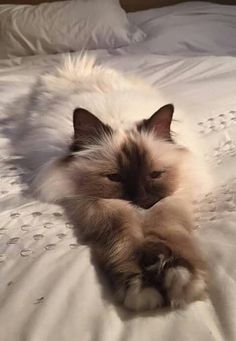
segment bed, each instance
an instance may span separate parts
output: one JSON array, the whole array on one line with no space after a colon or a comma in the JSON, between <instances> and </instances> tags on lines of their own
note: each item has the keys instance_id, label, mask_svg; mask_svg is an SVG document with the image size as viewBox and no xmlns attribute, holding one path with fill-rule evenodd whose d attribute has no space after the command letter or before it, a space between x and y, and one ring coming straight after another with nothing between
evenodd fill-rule
<instances>
[{"instance_id":1,"label":"bed","mask_svg":"<svg viewBox=\"0 0 236 341\"><path fill-rule=\"evenodd\" d=\"M236 54L236 6L203 2L189 2L166 7L149 9L128 14L129 20L145 32L146 38L141 41L124 47L94 50L89 52L96 55L99 63L104 63L124 72L140 75L152 84L156 85L169 101L189 112L193 128L205 146L205 155L216 180L214 190L205 197L200 199L200 209L196 210L196 233L209 264L210 276L209 299L193 303L184 310L170 311L166 310L150 313L134 314L114 305L109 298L109 293L102 284L90 259L89 247L78 244L73 232L73 228L60 206L41 203L24 194L25 189L20 180L24 171L11 162L14 158L9 151L10 127L5 108L17 98L28 93L37 76L57 63L62 56L58 54L0 59L0 218L0 341L7 341L145 341L201 341L236 341L236 270L235 266L236 248Z\"/></svg>"}]
</instances>

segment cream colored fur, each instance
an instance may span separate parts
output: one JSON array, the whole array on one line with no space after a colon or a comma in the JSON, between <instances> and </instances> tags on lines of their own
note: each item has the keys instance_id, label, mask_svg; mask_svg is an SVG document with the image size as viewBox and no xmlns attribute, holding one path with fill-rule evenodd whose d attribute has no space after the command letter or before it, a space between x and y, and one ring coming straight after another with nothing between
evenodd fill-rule
<instances>
[{"instance_id":1,"label":"cream colored fur","mask_svg":"<svg viewBox=\"0 0 236 341\"><path fill-rule=\"evenodd\" d=\"M145 310L160 307L163 303L163 299L159 291L153 287L143 287L142 279L142 270L137 262L128 258L149 236L149 232L156 235L157 245L161 233L171 251L189 262L194 270L192 275L186 267L179 266L167 269L164 281L170 303L174 307L183 305L201 297L206 288L205 269L200 256L193 246L191 233L192 223L191 216L192 202L198 194L209 190L210 183L206 168L202 160L199 140L195 138L188 123L188 113L180 112L177 107L171 128L174 133L175 144L157 138L151 133L135 133L134 128L136 123L151 116L158 109L167 103L165 98L159 95L158 90L133 77L127 77L107 67L97 65L94 58L85 55L75 59L69 57L51 73L41 76L28 101L18 107L17 128L13 145L15 150L24 160L26 165L31 169L32 179L32 188L37 197L50 202L73 198L77 200L72 215L79 224L84 238L98 243L97 251L103 264L112 263L116 272L125 276L117 286L117 298L128 308L134 310ZM90 166L86 160L90 160L101 171L107 164L112 167L113 158L128 136L149 151L153 165L161 165L162 169L175 168L176 187L169 199L157 203L148 213L133 207L127 202L121 200L88 198L85 200L83 196L87 189L82 175ZM74 134L72 120L74 109L80 107L91 112L104 123L110 125L115 132L110 139L105 137L88 148L74 153L76 162L68 163L62 161L67 154ZM106 240L103 230L109 227L113 232L113 221L118 222L117 228L121 231L117 236L109 232L111 244ZM131 279L126 290L127 276L132 272L139 275L135 279ZM99 185L95 180L95 186ZM102 181L107 181L105 177Z\"/></svg>"},{"instance_id":2,"label":"cream colored fur","mask_svg":"<svg viewBox=\"0 0 236 341\"><path fill-rule=\"evenodd\" d=\"M124 130L132 128L134 123L151 116L157 109L166 104L166 99L160 95L157 89L134 77L127 77L116 71L105 66L97 65L94 58L84 55L78 58L67 57L63 63L52 72L41 76L32 93L34 99L33 104L27 103L18 109L19 124L15 142L15 148L19 154L25 157L27 164L33 170L34 186L37 193L43 200L56 201L64 195L70 195L70 182L66 174L56 170L53 161L64 156L67 152L73 133L72 118L73 110L77 107L82 107L88 110L98 117L101 121L120 131L112 143L119 144L125 137ZM185 190L189 190L188 196L200 192L209 190L210 182L205 166L201 158L201 149L199 140L194 135L188 123L188 113L183 113L176 108L171 128L176 142L191 151L188 161L182 164L182 176L186 185L179 189L179 195L186 195ZM161 141L157 143L148 135L145 142L152 147L154 154L156 150L160 154L166 149L165 142ZM165 158L172 157L168 154Z\"/></svg>"}]
</instances>

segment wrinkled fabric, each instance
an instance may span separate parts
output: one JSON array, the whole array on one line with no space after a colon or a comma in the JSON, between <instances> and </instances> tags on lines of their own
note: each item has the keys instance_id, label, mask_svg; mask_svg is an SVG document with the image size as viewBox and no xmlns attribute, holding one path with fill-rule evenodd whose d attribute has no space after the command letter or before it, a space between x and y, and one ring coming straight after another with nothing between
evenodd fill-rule
<instances>
[{"instance_id":1,"label":"wrinkled fabric","mask_svg":"<svg viewBox=\"0 0 236 341\"><path fill-rule=\"evenodd\" d=\"M95 49L125 46L143 39L146 35L133 24L130 23L125 12L120 6L117 0L72 0L49 3L44 3L37 5L0 5L0 58L4 58L55 53L71 52L89 49Z\"/></svg>"}]
</instances>

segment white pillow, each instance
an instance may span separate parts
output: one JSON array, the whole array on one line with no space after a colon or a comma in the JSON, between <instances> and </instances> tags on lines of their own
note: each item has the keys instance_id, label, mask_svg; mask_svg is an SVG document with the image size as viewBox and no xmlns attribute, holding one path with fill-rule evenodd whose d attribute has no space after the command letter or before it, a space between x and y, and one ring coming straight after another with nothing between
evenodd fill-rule
<instances>
[{"instance_id":1,"label":"white pillow","mask_svg":"<svg viewBox=\"0 0 236 341\"><path fill-rule=\"evenodd\" d=\"M0 5L0 58L4 58L37 54L50 54L63 52L76 51L83 49L91 49L114 48L126 45L142 40L146 35L139 29L128 21L125 11L121 8L118 0L71 0L51 3L43 3L39 5Z\"/></svg>"}]
</instances>

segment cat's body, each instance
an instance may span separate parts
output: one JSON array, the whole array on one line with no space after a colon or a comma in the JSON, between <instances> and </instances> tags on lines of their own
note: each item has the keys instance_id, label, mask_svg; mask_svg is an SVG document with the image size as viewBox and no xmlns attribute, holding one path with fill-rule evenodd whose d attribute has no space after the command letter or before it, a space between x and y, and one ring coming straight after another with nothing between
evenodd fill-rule
<instances>
[{"instance_id":1,"label":"cat's body","mask_svg":"<svg viewBox=\"0 0 236 341\"><path fill-rule=\"evenodd\" d=\"M72 142L74 133L72 117L74 109L79 107L84 108L91 112L103 122L115 129L122 131L132 128L134 123L150 117L157 109L166 104L166 100L159 95L156 89L137 79L125 77L121 74L109 68L97 66L93 58L85 56L76 60L67 59L64 65L49 74L43 75L36 84L28 103L19 109L18 133L15 137L15 150L24 157L29 168L33 169L35 175L38 169L54 159L62 157L68 154L68 148ZM177 143L185 147L195 154L188 164L189 169L186 175L186 188L192 187L193 191L206 186L205 170L201 168L199 153L199 144L188 125L188 113L185 114L178 110L171 127L174 134L174 138ZM43 199L56 200L62 198L58 187L53 193L41 193ZM193 186L190 185L197 180L197 186ZM55 198L50 196L55 194Z\"/></svg>"},{"instance_id":2,"label":"cat's body","mask_svg":"<svg viewBox=\"0 0 236 341\"><path fill-rule=\"evenodd\" d=\"M199 298L205 290L205 270L200 256L193 246L191 231L191 203L197 192L210 183L200 158L198 144L186 124L189 119L182 114L177 114L171 126L175 134L170 134L170 125L173 113L173 106L169 105L158 109L167 102L158 96L155 89L136 79L125 77L113 70L96 65L93 58L85 56L76 60L67 59L64 65L53 73L42 76L36 85L28 103L19 108L17 131L13 145L16 152L24 158L25 163L32 172L32 188L41 199L52 202L62 201L66 198L73 201L71 204L74 220L79 222L79 226L85 238L93 245L93 249L111 281L118 299L131 309L150 309L163 304L163 294L169 303L176 305ZM158 275L146 275L148 284L143 284L142 254L153 253L153 241L156 246L156 259L155 264L159 266ZM178 245L185 245L183 251L179 250ZM162 254L169 259L160 261ZM172 225L168 227L168 218Z\"/></svg>"}]
</instances>

